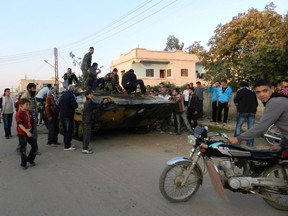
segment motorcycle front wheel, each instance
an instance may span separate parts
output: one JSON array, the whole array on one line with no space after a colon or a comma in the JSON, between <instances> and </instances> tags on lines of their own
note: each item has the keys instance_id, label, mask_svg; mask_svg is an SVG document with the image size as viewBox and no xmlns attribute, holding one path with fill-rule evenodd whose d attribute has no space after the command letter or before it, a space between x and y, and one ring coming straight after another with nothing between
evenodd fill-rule
<instances>
[{"instance_id":1,"label":"motorcycle front wheel","mask_svg":"<svg viewBox=\"0 0 288 216\"><path fill-rule=\"evenodd\" d=\"M261 189L261 194L267 197L268 198L263 198L265 202L266 202L273 207L279 210L281 210L288 211L288 186L285 187L287 188L282 188L270 186L266 186ZM275 178L280 179L284 181L284 179L285 171L281 165L276 165L264 171L262 174L263 177Z\"/></svg>"},{"instance_id":2,"label":"motorcycle front wheel","mask_svg":"<svg viewBox=\"0 0 288 216\"><path fill-rule=\"evenodd\" d=\"M279 145L281 139L280 134L280 130L275 126L277 125L272 124L267 130L265 134L264 135L266 141L272 146Z\"/></svg>"},{"instance_id":3,"label":"motorcycle front wheel","mask_svg":"<svg viewBox=\"0 0 288 216\"><path fill-rule=\"evenodd\" d=\"M198 191L199 187L202 182L202 173L201 169L198 164L195 167L189 175L186 183L182 187L182 184L184 177L187 173L190 166L192 162L182 161L176 164L168 165L163 171L160 177L159 182L159 186L161 194L168 200L172 202L182 202L187 201Z\"/></svg>"}]
</instances>

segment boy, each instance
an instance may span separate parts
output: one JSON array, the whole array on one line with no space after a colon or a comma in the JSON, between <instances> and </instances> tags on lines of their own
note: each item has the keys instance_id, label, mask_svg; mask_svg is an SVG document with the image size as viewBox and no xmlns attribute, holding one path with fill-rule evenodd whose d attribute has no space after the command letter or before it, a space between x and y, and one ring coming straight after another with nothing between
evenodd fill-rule
<instances>
[{"instance_id":1,"label":"boy","mask_svg":"<svg viewBox=\"0 0 288 216\"><path fill-rule=\"evenodd\" d=\"M91 154L94 152L88 148L90 140L91 134L92 126L96 119L94 118L98 116L99 116L100 108L102 107L103 109L103 105L107 103L107 99L104 99L100 104L96 103L92 100L93 98L93 91L89 90L85 92L86 100L84 104L83 117L83 132L84 130L83 138L82 153L85 154Z\"/></svg>"},{"instance_id":2,"label":"boy","mask_svg":"<svg viewBox=\"0 0 288 216\"><path fill-rule=\"evenodd\" d=\"M92 101L93 95L93 91L89 90L85 92L86 100L84 104L83 117L83 130L84 134L83 134L82 153L85 154L92 154L93 152L92 150L88 148L90 140L92 127L93 119L94 121L93 114L93 109L97 108L96 107L96 104Z\"/></svg>"},{"instance_id":3,"label":"boy","mask_svg":"<svg viewBox=\"0 0 288 216\"><path fill-rule=\"evenodd\" d=\"M31 132L34 126L33 119L31 111L29 110L30 102L28 99L24 98L20 100L20 108L15 117L17 125L17 131L19 139L20 150L21 160L21 165L22 169L27 169L27 162L31 164L30 165L34 166L36 165L34 161L36 156L37 150L37 146L36 141ZM28 142L31 146L31 149L28 156L26 154L26 147Z\"/></svg>"}]
</instances>

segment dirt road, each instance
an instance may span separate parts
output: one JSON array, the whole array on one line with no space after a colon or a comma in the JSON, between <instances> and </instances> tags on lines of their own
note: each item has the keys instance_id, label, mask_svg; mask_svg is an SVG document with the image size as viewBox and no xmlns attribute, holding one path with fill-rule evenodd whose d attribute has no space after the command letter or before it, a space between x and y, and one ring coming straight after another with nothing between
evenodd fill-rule
<instances>
[{"instance_id":1,"label":"dirt road","mask_svg":"<svg viewBox=\"0 0 288 216\"><path fill-rule=\"evenodd\" d=\"M146 134L135 134L122 131L112 131L100 134L93 139L91 146L95 153L91 155L81 155L81 142L73 141L77 148L74 152L63 151L63 145L56 147L50 147L46 145L47 135L44 128L40 128L39 147L42 154L36 158L37 165L26 170L20 169L20 156L16 154L15 149L18 142L14 132L13 137L8 140L1 136L0 141L0 215L5 216L92 216L98 215L111 216L140 216L144 215L153 216L213 215L218 216L233 215L238 216L242 215L251 216L257 215L268 216L272 215L285 216L288 212L280 212L270 207L260 198L255 196L238 194L228 192L229 202L225 202L216 195L211 185L207 174L203 185L192 199L185 203L171 204L161 196L158 187L158 179L165 165L166 160L173 156L186 155L190 149L186 142L186 134L178 136L153 132ZM59 141L62 141L62 135L59 135ZM2 124L0 130L4 131Z\"/></svg>"}]
</instances>

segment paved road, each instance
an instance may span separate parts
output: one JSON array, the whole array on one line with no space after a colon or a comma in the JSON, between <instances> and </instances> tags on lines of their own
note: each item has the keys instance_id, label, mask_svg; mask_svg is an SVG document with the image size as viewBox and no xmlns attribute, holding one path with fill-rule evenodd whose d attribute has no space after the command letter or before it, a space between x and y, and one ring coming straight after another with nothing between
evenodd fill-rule
<instances>
[{"instance_id":1,"label":"paved road","mask_svg":"<svg viewBox=\"0 0 288 216\"><path fill-rule=\"evenodd\" d=\"M39 138L39 145L42 155L36 157L37 166L23 170L19 168L20 158L16 153L17 138L14 134L12 139L7 140L1 135L0 142L0 215L4 216L90 216L101 215L108 216L145 216L181 216L185 215L212 216L241 216L253 216L257 215L266 216L274 215L281 216L287 216L287 212L278 211L269 206L258 196L228 193L229 202L223 201L215 194L207 174L203 185L192 199L185 203L171 204L161 196L158 187L159 176L165 166L165 161L173 156L186 154L189 148L186 144L186 138L184 134L180 136L164 134L153 132L143 135L112 131L108 133L103 133L94 138L91 145L96 154L91 155L84 155L80 153L81 143L76 141L73 143L79 148L74 152L63 152L63 145L56 147L45 146L47 134L41 127ZM0 129L3 132L3 123ZM63 136L59 135L60 142Z\"/></svg>"}]
</instances>

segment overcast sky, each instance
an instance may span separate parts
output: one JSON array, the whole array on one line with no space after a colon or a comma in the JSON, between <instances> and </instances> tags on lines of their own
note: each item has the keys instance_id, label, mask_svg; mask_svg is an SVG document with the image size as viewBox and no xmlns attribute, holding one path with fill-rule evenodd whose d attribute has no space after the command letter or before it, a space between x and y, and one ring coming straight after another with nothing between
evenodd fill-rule
<instances>
[{"instance_id":1,"label":"overcast sky","mask_svg":"<svg viewBox=\"0 0 288 216\"><path fill-rule=\"evenodd\" d=\"M90 46L94 46L95 50L92 61L104 66L102 74L104 76L110 70L109 66L112 60L136 47L145 48L151 50L164 50L168 35L174 35L187 47L195 41L201 41L202 46L208 42L218 24L225 24L240 13L247 12L248 9L253 8L264 10L265 5L269 4L272 0L166 0L129 0L117 1L107 0L103 1L93 0L72 1L68 0L41 0L16 0L12 1L2 1L0 9L0 27L1 31L0 44L0 70L1 74L0 85L0 91L7 87L15 89L19 79L43 79L48 79L54 75L54 68L47 63L54 65L53 49L57 48L59 52L59 77L63 76L69 66L77 75L81 75L80 66L74 67L68 53L72 51L77 57L83 57L87 53ZM274 0L277 12L283 15L287 13L288 5L288 0Z\"/></svg>"}]
</instances>

